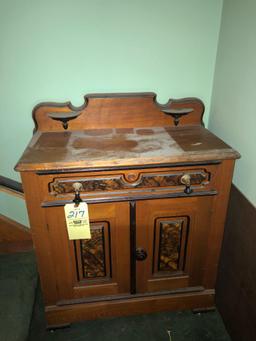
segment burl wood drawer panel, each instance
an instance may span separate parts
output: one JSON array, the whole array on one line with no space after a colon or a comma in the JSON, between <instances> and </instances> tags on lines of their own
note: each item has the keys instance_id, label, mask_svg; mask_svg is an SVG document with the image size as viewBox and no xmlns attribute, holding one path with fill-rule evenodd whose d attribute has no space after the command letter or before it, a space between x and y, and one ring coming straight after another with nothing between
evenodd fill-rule
<instances>
[{"instance_id":1,"label":"burl wood drawer panel","mask_svg":"<svg viewBox=\"0 0 256 341\"><path fill-rule=\"evenodd\" d=\"M81 184L80 189L81 197L88 198L95 198L105 196L115 196L143 194L155 194L171 192L176 193L183 193L188 186L191 191L195 193L205 191L214 190L216 186L218 165L208 165L199 167L195 166L189 167L177 168L137 170L123 170L103 172L66 174L54 176L53 174L46 184L47 188L46 200L53 200L70 199L74 196L75 190L73 185L77 183Z\"/></svg>"}]
</instances>

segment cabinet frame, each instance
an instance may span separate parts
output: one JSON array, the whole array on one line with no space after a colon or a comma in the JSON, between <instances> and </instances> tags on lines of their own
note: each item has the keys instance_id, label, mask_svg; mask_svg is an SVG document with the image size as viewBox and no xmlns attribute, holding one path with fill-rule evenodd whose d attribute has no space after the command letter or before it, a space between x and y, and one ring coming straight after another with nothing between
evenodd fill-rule
<instances>
[{"instance_id":1,"label":"cabinet frame","mask_svg":"<svg viewBox=\"0 0 256 341\"><path fill-rule=\"evenodd\" d=\"M15 168L20 172L27 206L45 306L46 318L49 326L56 326L86 319L92 319L110 316L120 316L168 310L205 308L214 306L214 290L234 163L241 155L205 128L202 121L205 105L197 98L170 99L165 105L157 103L155 93L131 93L129 94L93 94L85 96L85 103L78 108L69 103L41 103L34 108L33 117L35 124L34 135ZM143 200L150 202L158 201L185 202L187 198L192 201L204 202L204 198L211 202L210 208L203 205L210 217L206 227L207 233L202 234L205 241L194 242L201 250L192 255L197 260L185 265L184 272L169 279L179 278L179 284L162 286L156 293L149 286L138 292L139 272L136 279L136 240L142 232L137 222L142 219L139 207L143 206ZM113 267L118 288L113 288L113 283L107 283L108 278L90 282L106 288L97 295L94 288L86 291L81 280L77 280L76 263L74 257L74 242L67 241L62 214L63 205L72 202L74 198L70 185L75 178L85 177L82 185L86 187L80 197L92 207L119 207L119 215L126 221L124 231L124 242L120 241L119 254L125 253L125 261L115 260L121 264L120 278ZM96 216L92 213L95 222L102 222L110 220L110 224L116 225L114 214L102 214ZM181 182L181 178L187 171L194 181ZM49 211L57 212L57 217L53 215L49 218ZM181 217L187 217L186 212L180 210ZM199 174L191 174L191 170L199 170ZM177 170L185 173L172 176ZM111 175L117 175L111 184ZM200 210L199 205L195 205L194 210ZM196 248L192 244L191 249L193 253ZM68 183L62 182L65 177ZM95 184L97 190L92 190ZM64 191L59 189L64 185ZM195 223L191 229L196 229ZM197 261L200 267L196 269ZM110 263L107 271L110 273ZM67 263L67 270L63 265ZM62 267L57 266L62 262Z\"/></svg>"},{"instance_id":2,"label":"cabinet frame","mask_svg":"<svg viewBox=\"0 0 256 341\"><path fill-rule=\"evenodd\" d=\"M42 206L44 195L45 178L43 181L43 176L35 173L22 173L22 180L25 191L33 239L36 251L38 265L46 310L46 315L49 325L56 325L68 323L79 320L95 318L102 316L115 316L128 315L136 313L146 313L150 311L160 311L168 309L184 309L209 307L214 305L214 287L216 276L219 255L227 206L227 200L229 193L234 163L234 160L225 160L218 166L218 180L215 187L217 191L218 195L212 194L212 210L213 214L206 243L208 250L205 259L205 266L203 276L202 286L193 287L169 290L168 292L152 293L144 293L112 295L95 298L71 298L67 300L60 300L59 296L55 270L52 261L53 255L45 213L46 208ZM131 223L132 207L134 211L135 200L124 200L129 203L130 209L130 221ZM147 197L147 200L160 199L151 195ZM40 189L34 192L34 188ZM152 310L152 304L156 306ZM191 197L198 194L194 193ZM61 207L65 202L63 200Z\"/></svg>"}]
</instances>

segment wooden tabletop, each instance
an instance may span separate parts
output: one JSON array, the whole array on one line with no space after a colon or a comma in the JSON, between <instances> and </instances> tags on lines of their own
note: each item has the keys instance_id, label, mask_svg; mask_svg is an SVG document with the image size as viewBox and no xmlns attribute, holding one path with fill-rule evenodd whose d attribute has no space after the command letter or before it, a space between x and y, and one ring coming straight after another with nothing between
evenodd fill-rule
<instances>
[{"instance_id":1,"label":"wooden tabletop","mask_svg":"<svg viewBox=\"0 0 256 341\"><path fill-rule=\"evenodd\" d=\"M196 162L240 158L239 153L234 150L202 126L197 125L193 126L167 127L118 128L63 131L53 131L47 132L41 131L37 131L23 154L16 167L17 171L62 170L73 169L136 165L158 164L163 163Z\"/></svg>"}]
</instances>

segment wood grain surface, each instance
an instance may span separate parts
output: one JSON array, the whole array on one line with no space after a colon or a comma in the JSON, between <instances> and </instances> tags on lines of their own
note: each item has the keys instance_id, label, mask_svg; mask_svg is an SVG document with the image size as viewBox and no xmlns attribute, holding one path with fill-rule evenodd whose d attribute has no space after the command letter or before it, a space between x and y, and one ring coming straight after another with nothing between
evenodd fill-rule
<instances>
[{"instance_id":1,"label":"wood grain surface","mask_svg":"<svg viewBox=\"0 0 256 341\"><path fill-rule=\"evenodd\" d=\"M214 305L214 289L229 194L235 159L241 157L238 153L202 126L204 106L200 100L191 98L170 101L164 105L157 104L154 93L134 94L100 94L86 96L84 105L77 109L69 103L58 104L50 103L39 104L34 110L35 133L16 167L21 173L23 186L28 209L44 298L47 321L51 325L109 316L117 316L175 309L208 308ZM73 182L81 182L80 200L87 201L93 239L74 242L68 239L63 206L74 199ZM177 127L170 113L182 112L187 114L180 117ZM180 181L183 175L190 176L190 184Z\"/></svg>"},{"instance_id":2,"label":"wood grain surface","mask_svg":"<svg viewBox=\"0 0 256 341\"><path fill-rule=\"evenodd\" d=\"M98 167L169 163L192 161L198 161L232 159L238 158L239 154L217 137L201 126L171 127L157 127L151 128L145 135L145 129L139 128L129 130L129 133L122 129L113 129L103 130L99 129L91 131L91 130L66 132L40 132L36 133L17 165L15 170L22 171L31 171L59 169L70 169ZM139 131L144 131L143 135Z\"/></svg>"}]
</instances>

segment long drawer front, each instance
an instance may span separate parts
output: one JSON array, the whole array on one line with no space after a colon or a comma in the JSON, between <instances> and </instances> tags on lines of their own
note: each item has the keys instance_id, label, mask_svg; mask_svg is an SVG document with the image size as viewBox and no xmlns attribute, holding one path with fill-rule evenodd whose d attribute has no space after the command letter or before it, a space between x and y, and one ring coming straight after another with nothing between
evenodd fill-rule
<instances>
[{"instance_id":1,"label":"long drawer front","mask_svg":"<svg viewBox=\"0 0 256 341\"><path fill-rule=\"evenodd\" d=\"M122 197L131 198L139 196L156 196L168 194L195 195L204 193L215 190L218 170L218 165L209 165L200 167L193 166L191 167L181 167L158 169L156 168L152 169L128 170L88 172L70 174L52 175L45 180L47 187L45 200L70 200L73 198L77 188L79 189L79 194L84 200L88 199Z\"/></svg>"}]
</instances>

